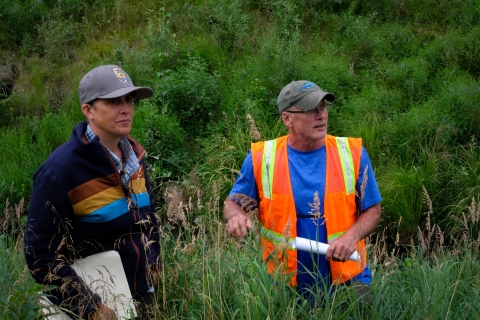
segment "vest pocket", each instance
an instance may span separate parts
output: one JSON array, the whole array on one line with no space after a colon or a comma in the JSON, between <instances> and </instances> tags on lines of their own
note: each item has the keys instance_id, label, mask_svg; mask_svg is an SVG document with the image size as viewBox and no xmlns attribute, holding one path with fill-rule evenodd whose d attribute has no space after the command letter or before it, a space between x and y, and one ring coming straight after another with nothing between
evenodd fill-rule
<instances>
[{"instance_id":1,"label":"vest pocket","mask_svg":"<svg viewBox=\"0 0 480 320\"><path fill-rule=\"evenodd\" d=\"M293 236L297 232L293 229L296 228L295 221L295 212L289 212L289 208L294 208L293 201L291 197L279 194L272 194L272 199L263 199L261 203L261 215L260 219L266 228L281 234Z\"/></svg>"},{"instance_id":2,"label":"vest pocket","mask_svg":"<svg viewBox=\"0 0 480 320\"><path fill-rule=\"evenodd\" d=\"M349 229L353 225L357 219L355 201L349 201L349 197L354 197L354 195L350 195L346 196L344 191L341 192L327 193L325 197L325 215L327 231L330 243L331 236L338 233L342 233Z\"/></svg>"}]
</instances>

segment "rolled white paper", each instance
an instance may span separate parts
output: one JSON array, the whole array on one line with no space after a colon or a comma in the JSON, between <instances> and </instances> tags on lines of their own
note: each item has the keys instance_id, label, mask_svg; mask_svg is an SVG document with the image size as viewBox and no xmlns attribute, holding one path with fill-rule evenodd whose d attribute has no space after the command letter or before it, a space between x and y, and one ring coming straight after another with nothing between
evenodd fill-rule
<instances>
[{"instance_id":1,"label":"rolled white paper","mask_svg":"<svg viewBox=\"0 0 480 320\"><path fill-rule=\"evenodd\" d=\"M295 249L303 251L316 253L324 255L326 255L329 245L327 244L308 239L299 237L297 237L293 240L292 247L294 249ZM352 254L349 258L349 260L355 261L359 261L360 257L357 251L356 251L352 253Z\"/></svg>"}]
</instances>

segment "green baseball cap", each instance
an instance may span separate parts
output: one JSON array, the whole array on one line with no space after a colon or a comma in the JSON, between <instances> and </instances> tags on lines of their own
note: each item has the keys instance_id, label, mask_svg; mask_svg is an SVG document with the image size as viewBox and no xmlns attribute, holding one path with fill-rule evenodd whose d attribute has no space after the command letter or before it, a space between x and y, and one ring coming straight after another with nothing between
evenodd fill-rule
<instances>
[{"instance_id":1,"label":"green baseball cap","mask_svg":"<svg viewBox=\"0 0 480 320\"><path fill-rule=\"evenodd\" d=\"M318 85L310 81L304 80L299 80L297 81L293 81L284 87L281 91L278 97L278 105L280 113L292 106L295 106L304 110L310 110L316 107L322 99L333 101L337 98L331 93L322 91Z\"/></svg>"},{"instance_id":2,"label":"green baseball cap","mask_svg":"<svg viewBox=\"0 0 480 320\"><path fill-rule=\"evenodd\" d=\"M100 98L104 99L115 98L134 92L135 92L135 99L142 99L151 97L153 94L153 90L148 87L135 87L132 81L126 72L122 70L119 66L113 65L103 65L95 68L87 73L80 82L79 89L80 103L83 105L91 102L96 99Z\"/></svg>"}]
</instances>

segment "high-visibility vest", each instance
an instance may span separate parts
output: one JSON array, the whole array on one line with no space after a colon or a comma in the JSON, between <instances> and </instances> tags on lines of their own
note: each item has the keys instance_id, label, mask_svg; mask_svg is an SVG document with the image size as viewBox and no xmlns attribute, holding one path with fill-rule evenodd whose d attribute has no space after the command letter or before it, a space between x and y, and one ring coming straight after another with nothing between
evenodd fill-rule
<instances>
[{"instance_id":1,"label":"high-visibility vest","mask_svg":"<svg viewBox=\"0 0 480 320\"><path fill-rule=\"evenodd\" d=\"M296 228L296 212L289 172L287 150L287 135L273 140L255 143L251 145L253 168L259 196L259 219L262 225L261 233L262 237L263 258L268 267L270 273L278 272L290 276L288 284L296 286L297 252L290 246L297 235ZM358 138L346 138L327 135L325 139L326 155L326 174L324 204L324 217L326 225L328 241L330 243L343 234L356 222L358 213L355 198L355 187L359 171L362 146L362 140ZM364 239L356 243L356 249L361 258L359 262L352 261L342 262L330 261L333 284L337 285L346 282L363 271L366 265L366 253Z\"/></svg>"}]
</instances>

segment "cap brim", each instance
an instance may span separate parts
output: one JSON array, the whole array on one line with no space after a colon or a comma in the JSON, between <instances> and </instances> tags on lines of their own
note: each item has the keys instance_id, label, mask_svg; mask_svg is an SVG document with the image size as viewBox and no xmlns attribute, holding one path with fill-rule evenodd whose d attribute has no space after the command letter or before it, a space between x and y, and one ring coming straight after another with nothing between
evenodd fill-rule
<instances>
[{"instance_id":1,"label":"cap brim","mask_svg":"<svg viewBox=\"0 0 480 320\"><path fill-rule=\"evenodd\" d=\"M304 110L310 110L315 108L322 100L333 101L337 98L332 94L328 92L319 91L317 90L318 91L313 91L307 95L296 104L294 105L297 107Z\"/></svg>"},{"instance_id":2,"label":"cap brim","mask_svg":"<svg viewBox=\"0 0 480 320\"><path fill-rule=\"evenodd\" d=\"M147 87L126 87L114 91L108 94L99 97L97 98L104 99L108 99L120 97L126 95L130 93L135 92L135 99L142 99L149 98L153 96L153 91L151 88Z\"/></svg>"}]
</instances>

